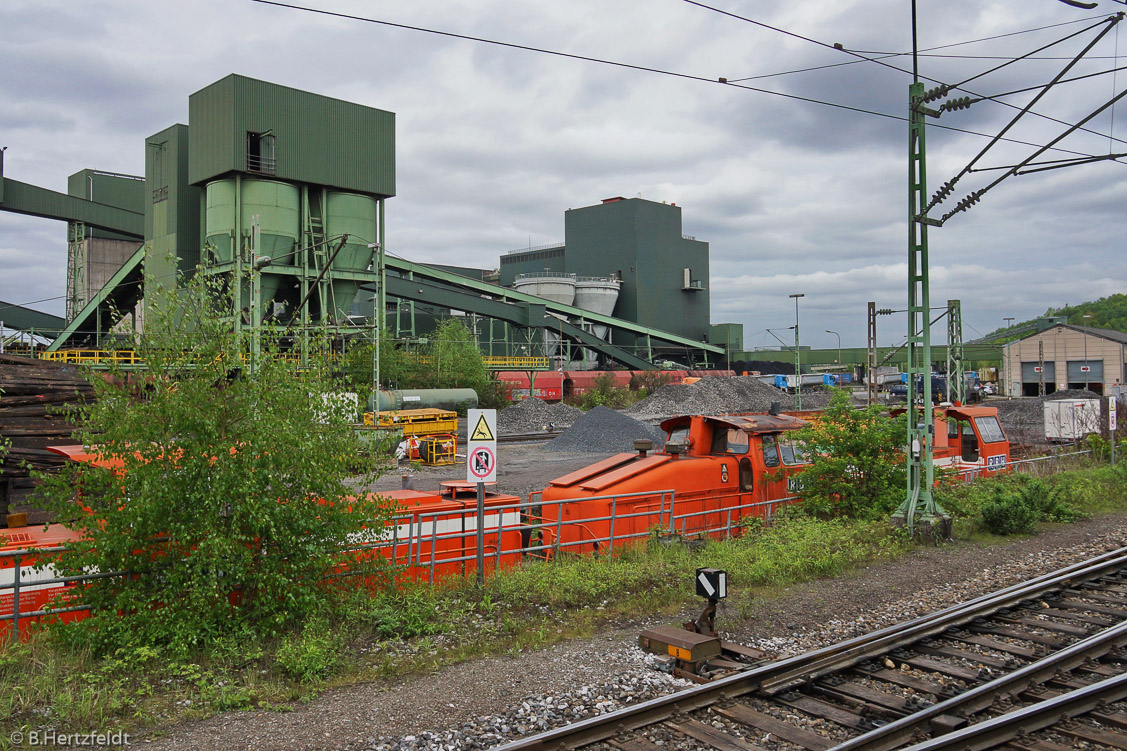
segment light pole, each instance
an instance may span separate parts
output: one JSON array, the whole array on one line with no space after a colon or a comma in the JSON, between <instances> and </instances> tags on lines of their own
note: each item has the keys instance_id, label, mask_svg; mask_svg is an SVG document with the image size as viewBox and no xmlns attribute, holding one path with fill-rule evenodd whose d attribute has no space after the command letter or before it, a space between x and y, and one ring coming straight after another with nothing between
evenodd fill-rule
<instances>
[{"instance_id":1,"label":"light pole","mask_svg":"<svg viewBox=\"0 0 1127 751\"><path fill-rule=\"evenodd\" d=\"M380 363L379 350L382 322L383 309L381 304L383 285L382 270L383 266L382 257L383 250L380 242L368 243L368 248L374 251L375 255L374 264L379 277L377 290L377 294L372 297L373 305L374 346L373 353L373 369L374 427L379 428L380 406L379 402L380 396Z\"/></svg>"},{"instance_id":2,"label":"light pole","mask_svg":"<svg viewBox=\"0 0 1127 751\"><path fill-rule=\"evenodd\" d=\"M1088 362L1087 349L1087 332L1083 332L1084 342L1084 362L1082 368L1085 379L1085 391L1089 390L1090 366ZM1092 318L1091 314L1085 314L1081 317L1086 320Z\"/></svg>"},{"instance_id":3,"label":"light pole","mask_svg":"<svg viewBox=\"0 0 1127 751\"><path fill-rule=\"evenodd\" d=\"M801 397L801 385L800 354L799 343L800 345L799 328L799 298L804 297L804 293L796 293L788 296L795 299L796 312L795 335L795 368L796 390L796 410L802 410Z\"/></svg>"},{"instance_id":4,"label":"light pole","mask_svg":"<svg viewBox=\"0 0 1127 751\"><path fill-rule=\"evenodd\" d=\"M840 368L842 365L840 333L830 330L824 330L828 333L834 334L837 338L837 346L838 354L837 363Z\"/></svg>"}]
</instances>

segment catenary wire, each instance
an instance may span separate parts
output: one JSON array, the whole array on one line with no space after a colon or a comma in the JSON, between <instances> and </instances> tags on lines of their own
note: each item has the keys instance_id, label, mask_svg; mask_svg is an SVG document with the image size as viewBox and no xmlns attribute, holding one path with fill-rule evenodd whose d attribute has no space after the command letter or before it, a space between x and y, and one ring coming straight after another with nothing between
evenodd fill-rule
<instances>
[{"instance_id":1,"label":"catenary wire","mask_svg":"<svg viewBox=\"0 0 1127 751\"><path fill-rule=\"evenodd\" d=\"M723 15L811 43L818 46L851 55L863 61L868 61L905 74L911 74L913 72L884 61L884 58L872 58L853 50L824 42L776 27L739 14L709 5L698 0L683 0L683 2ZM948 85L948 88L961 90L981 100L994 102L1002 106L1020 111L1022 108L1010 103L992 98L961 87ZM1027 114L1077 130L1072 123L1040 113L1029 110ZM927 76L919 77L933 83L945 85L943 81ZM1078 128L1082 131L1102 137L1106 135L1086 128ZM1094 24L1091 29L1099 24Z\"/></svg>"},{"instance_id":2,"label":"catenary wire","mask_svg":"<svg viewBox=\"0 0 1127 751\"><path fill-rule=\"evenodd\" d=\"M470 41L616 67L663 75L706 83L719 84L770 95L903 122L908 121L907 117L823 100L734 83L730 81L610 60L524 45L389 21L271 0L250 0L252 2L348 20L352 20ZM940 124L932 124L934 128L985 138L993 138L988 134ZM1034 143L1010 138L1001 140L1019 145L1039 147ZM1083 156L1090 155L1054 146L1055 151ZM1004 106L1015 107L1003 102L998 102ZM894 66L888 66L895 70L904 71ZM1057 123L1069 125L1061 120Z\"/></svg>"}]
</instances>

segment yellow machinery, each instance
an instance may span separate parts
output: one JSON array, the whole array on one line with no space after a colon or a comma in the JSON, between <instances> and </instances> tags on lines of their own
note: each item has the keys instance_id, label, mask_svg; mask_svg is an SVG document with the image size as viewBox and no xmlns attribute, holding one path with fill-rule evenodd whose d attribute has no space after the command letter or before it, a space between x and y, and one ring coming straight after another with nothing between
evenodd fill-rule
<instances>
[{"instance_id":1,"label":"yellow machinery","mask_svg":"<svg viewBox=\"0 0 1127 751\"><path fill-rule=\"evenodd\" d=\"M434 408L417 409L380 412L377 425L374 412L365 412L364 417L364 426L400 431L405 436L420 436L450 433L457 434L457 412Z\"/></svg>"}]
</instances>

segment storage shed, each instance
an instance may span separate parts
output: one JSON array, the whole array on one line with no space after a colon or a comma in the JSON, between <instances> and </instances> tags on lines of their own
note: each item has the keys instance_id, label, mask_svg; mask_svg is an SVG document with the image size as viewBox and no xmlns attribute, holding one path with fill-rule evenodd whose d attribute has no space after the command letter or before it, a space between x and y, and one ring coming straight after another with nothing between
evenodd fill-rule
<instances>
[{"instance_id":1,"label":"storage shed","mask_svg":"<svg viewBox=\"0 0 1127 751\"><path fill-rule=\"evenodd\" d=\"M1113 387L1124 384L1127 367L1127 332L1068 324L1059 324L1043 331L1029 335L1005 345L1003 349L1004 378L1007 394L1033 396L1071 389L1086 389L1102 395Z\"/></svg>"}]
</instances>

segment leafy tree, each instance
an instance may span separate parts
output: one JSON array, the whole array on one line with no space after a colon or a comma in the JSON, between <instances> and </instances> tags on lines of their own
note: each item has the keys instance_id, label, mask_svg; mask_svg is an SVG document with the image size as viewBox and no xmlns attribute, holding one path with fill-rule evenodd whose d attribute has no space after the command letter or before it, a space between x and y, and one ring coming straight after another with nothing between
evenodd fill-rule
<instances>
[{"instance_id":1,"label":"leafy tree","mask_svg":"<svg viewBox=\"0 0 1127 751\"><path fill-rule=\"evenodd\" d=\"M672 381L672 377L669 373L657 370L650 370L646 371L638 371L632 375L629 386L631 390L636 391L643 392L643 397L653 394L656 390Z\"/></svg>"},{"instance_id":2,"label":"leafy tree","mask_svg":"<svg viewBox=\"0 0 1127 751\"><path fill-rule=\"evenodd\" d=\"M464 323L456 318L448 318L440 323L425 347L418 362L421 366L412 379L418 388L470 388L477 392L480 406L488 408L504 407L509 403L506 390L487 372L481 353Z\"/></svg>"},{"instance_id":3,"label":"leafy tree","mask_svg":"<svg viewBox=\"0 0 1127 751\"><path fill-rule=\"evenodd\" d=\"M819 516L841 515L865 518L873 518L892 512L902 499L906 486L905 463L902 449L906 432L905 418L891 419L883 414L878 406L859 410L852 406L848 392L835 388L826 411L808 426L792 434L792 439L804 445L813 465L802 473L798 494L803 500L802 508L807 512Z\"/></svg>"},{"instance_id":4,"label":"leafy tree","mask_svg":"<svg viewBox=\"0 0 1127 751\"><path fill-rule=\"evenodd\" d=\"M215 283L198 274L187 286L167 293L147 311L144 334L134 344L144 362L142 371L95 380L97 399L84 407L77 437L116 470L73 463L45 483L39 500L59 518L85 530L86 537L51 563L64 573L129 571L129 576L103 578L76 590L78 598L93 608L92 616L66 632L107 652L126 644L162 645L182 650L205 644L242 626L262 635L276 634L335 603L339 594L358 585L355 578L324 579L341 567L343 545L366 528L382 529L387 514L378 499L352 498L346 481L361 461L348 416L323 404L328 382L321 372L296 373L288 361L273 357L268 336L260 358L248 359L248 335L233 332L216 301L226 301ZM371 466L362 480L375 479Z\"/></svg>"},{"instance_id":5,"label":"leafy tree","mask_svg":"<svg viewBox=\"0 0 1127 751\"><path fill-rule=\"evenodd\" d=\"M628 389L618 386L614 376L608 372L604 372L594 378L591 387L579 397L578 407L587 410L599 406L604 406L612 408L620 408L630 403L630 393Z\"/></svg>"},{"instance_id":6,"label":"leafy tree","mask_svg":"<svg viewBox=\"0 0 1127 751\"><path fill-rule=\"evenodd\" d=\"M349 347L343 358L341 381L348 389L359 394L362 401L371 393L373 386L373 342L369 340ZM398 348L389 331L384 329L380 337L379 347L380 363L380 381L383 388L398 388L412 376L411 364L405 352Z\"/></svg>"}]
</instances>

